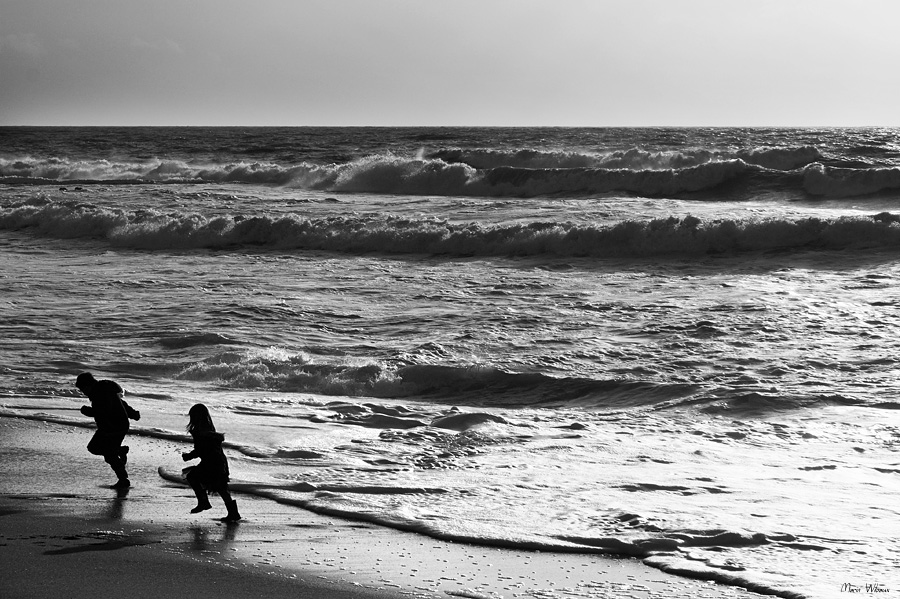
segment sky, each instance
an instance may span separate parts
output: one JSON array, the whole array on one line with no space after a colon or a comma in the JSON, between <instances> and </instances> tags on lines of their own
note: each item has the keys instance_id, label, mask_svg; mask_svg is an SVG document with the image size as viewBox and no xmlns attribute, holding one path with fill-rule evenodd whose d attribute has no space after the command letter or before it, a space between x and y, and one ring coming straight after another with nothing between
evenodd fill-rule
<instances>
[{"instance_id":1,"label":"sky","mask_svg":"<svg viewBox=\"0 0 900 599\"><path fill-rule=\"evenodd\" d=\"M900 34L900 3L895 0L74 0L0 0L0 125L293 125L585 126L900 126Z\"/></svg>"}]
</instances>

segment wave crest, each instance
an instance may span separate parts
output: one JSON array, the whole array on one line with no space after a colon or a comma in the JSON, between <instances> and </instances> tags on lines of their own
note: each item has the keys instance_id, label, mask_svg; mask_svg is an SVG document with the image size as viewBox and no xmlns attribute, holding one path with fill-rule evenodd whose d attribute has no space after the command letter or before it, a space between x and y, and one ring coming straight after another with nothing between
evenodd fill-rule
<instances>
[{"instance_id":1,"label":"wave crest","mask_svg":"<svg viewBox=\"0 0 900 599\"><path fill-rule=\"evenodd\" d=\"M590 168L642 170L661 170L690 168L705 164L741 160L748 164L776 170L793 170L823 158L818 149L812 146L798 147L778 148L764 147L731 151L722 151L702 149L684 149L677 151L649 151L638 148L608 152L545 151L529 149L509 150L448 148L429 153L427 157L451 163L463 163L477 169L492 169L502 167L537 169L569 169Z\"/></svg>"},{"instance_id":2,"label":"wave crest","mask_svg":"<svg viewBox=\"0 0 900 599\"><path fill-rule=\"evenodd\" d=\"M814 148L763 149L721 154L705 150L674 153L654 153L636 149L599 156L567 152L544 152L523 149L517 152L444 150L423 158L376 155L345 163L325 165L306 163L287 165L264 162L239 162L215 164L196 164L184 161L155 159L142 162L74 161L58 158L44 159L26 158L14 160L0 159L0 183L57 184L61 182L154 183L236 183L290 187L323 191L419 195L500 196L529 197L539 195L601 193L617 191L654 196L711 190L724 182L767 169L787 169L806 164L819 153Z\"/></svg>"},{"instance_id":3,"label":"wave crest","mask_svg":"<svg viewBox=\"0 0 900 599\"><path fill-rule=\"evenodd\" d=\"M680 169L651 170L611 169L526 169L514 167L500 167L490 170L484 178L483 185L487 188L483 195L504 195L515 196L550 195L562 193L603 193L617 191L649 196L676 195L683 192L693 192L711 189L725 182L750 172L750 167L740 159L706 164Z\"/></svg>"},{"instance_id":4,"label":"wave crest","mask_svg":"<svg viewBox=\"0 0 900 599\"><path fill-rule=\"evenodd\" d=\"M23 230L46 237L102 239L115 246L157 250L260 247L284 250L320 250L340 252L369 252L465 256L635 257L800 249L897 248L900 244L900 218L887 212L867 217L723 220L703 221L693 216L637 221L628 220L608 225L579 225L563 222L535 222L520 224L488 225L472 223L453 223L440 219L353 215L310 219L299 216L251 216L237 215L209 217L192 213L112 210L87 203L38 200L0 208L0 229Z\"/></svg>"},{"instance_id":5,"label":"wave crest","mask_svg":"<svg viewBox=\"0 0 900 599\"><path fill-rule=\"evenodd\" d=\"M828 167L820 163L815 163L804 169L803 178L803 184L806 191L810 194L829 197L852 197L872 194L884 191L900 189L900 168L880 168L860 169Z\"/></svg>"},{"instance_id":6,"label":"wave crest","mask_svg":"<svg viewBox=\"0 0 900 599\"><path fill-rule=\"evenodd\" d=\"M548 406L577 406L590 409L621 409L630 407L674 404L699 391L695 385L577 378L559 378L537 373L514 373L487 366L420 364L395 366L374 362L342 363L323 363L303 353L293 353L277 348L222 351L204 360L185 365L173 365L173 376L178 379L222 385L231 389L261 390L346 397L368 397L392 399L413 398L452 399L453 403L495 407Z\"/></svg>"}]
</instances>

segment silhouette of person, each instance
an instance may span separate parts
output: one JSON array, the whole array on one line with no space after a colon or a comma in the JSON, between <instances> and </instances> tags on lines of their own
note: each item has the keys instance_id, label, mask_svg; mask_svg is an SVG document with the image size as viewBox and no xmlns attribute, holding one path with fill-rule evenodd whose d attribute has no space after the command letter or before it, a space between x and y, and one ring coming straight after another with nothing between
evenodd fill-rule
<instances>
[{"instance_id":1,"label":"silhouette of person","mask_svg":"<svg viewBox=\"0 0 900 599\"><path fill-rule=\"evenodd\" d=\"M208 496L211 492L218 493L222 498L227 509L227 515L219 520L226 522L235 522L241 519L236 502L231 496L228 487L230 475L227 459L222 448L224 434L217 432L208 409L204 404L195 404L189 411L189 423L186 431L192 436L195 450L181 454L184 461L200 458L199 464L185 468L183 472L187 481L195 493L198 503L190 512L198 513L212 508Z\"/></svg>"},{"instance_id":2,"label":"silhouette of person","mask_svg":"<svg viewBox=\"0 0 900 599\"><path fill-rule=\"evenodd\" d=\"M98 428L86 448L91 454L103 456L119 479L112 487L121 489L130 487L130 481L125 467L127 462L128 446L123 446L122 443L130 427L129 419L140 420L140 413L129 406L124 399L124 390L116 383L110 380L97 381L91 373L85 371L76 378L76 387L89 398L91 405L81 407L81 413L94 419Z\"/></svg>"}]
</instances>

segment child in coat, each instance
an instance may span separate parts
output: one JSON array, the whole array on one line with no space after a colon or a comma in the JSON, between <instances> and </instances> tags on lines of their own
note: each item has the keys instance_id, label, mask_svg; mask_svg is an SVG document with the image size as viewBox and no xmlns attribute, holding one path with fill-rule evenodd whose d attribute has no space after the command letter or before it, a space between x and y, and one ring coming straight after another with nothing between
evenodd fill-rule
<instances>
[{"instance_id":1,"label":"child in coat","mask_svg":"<svg viewBox=\"0 0 900 599\"><path fill-rule=\"evenodd\" d=\"M95 419L97 430L86 448L91 454L103 456L119 479L112 488L125 489L131 486L126 467L129 447L122 444L130 426L129 420L140 420L140 413L129 406L124 399L124 390L112 380L97 380L90 372L83 372L76 379L76 387L90 399L90 406L81 406L80 412Z\"/></svg>"},{"instance_id":2,"label":"child in coat","mask_svg":"<svg viewBox=\"0 0 900 599\"><path fill-rule=\"evenodd\" d=\"M183 460L188 461L195 458L200 458L200 463L184 469L185 478L195 492L198 502L197 506L192 509L190 513L198 513L212 508L208 496L211 492L218 493L222 498L227 509L227 515L220 520L227 522L235 522L241 519L236 502L228 492L229 472L227 459L222 448L224 435L215 430L208 408L203 404L195 404L189 411L189 423L186 431L193 437L194 451L182 453Z\"/></svg>"}]
</instances>

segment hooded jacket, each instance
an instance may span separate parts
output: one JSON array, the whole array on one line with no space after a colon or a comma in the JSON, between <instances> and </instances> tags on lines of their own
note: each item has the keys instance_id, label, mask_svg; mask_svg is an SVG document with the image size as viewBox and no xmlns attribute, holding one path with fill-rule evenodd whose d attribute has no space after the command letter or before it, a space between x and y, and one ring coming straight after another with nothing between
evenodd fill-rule
<instances>
[{"instance_id":1,"label":"hooded jacket","mask_svg":"<svg viewBox=\"0 0 900 599\"><path fill-rule=\"evenodd\" d=\"M87 394L92 406L85 406L81 408L81 413L94 418L99 431L111 433L123 433L128 431L130 426L129 419L140 420L139 412L130 407L124 399L124 391L116 382L109 380L101 380L96 383Z\"/></svg>"}]
</instances>

